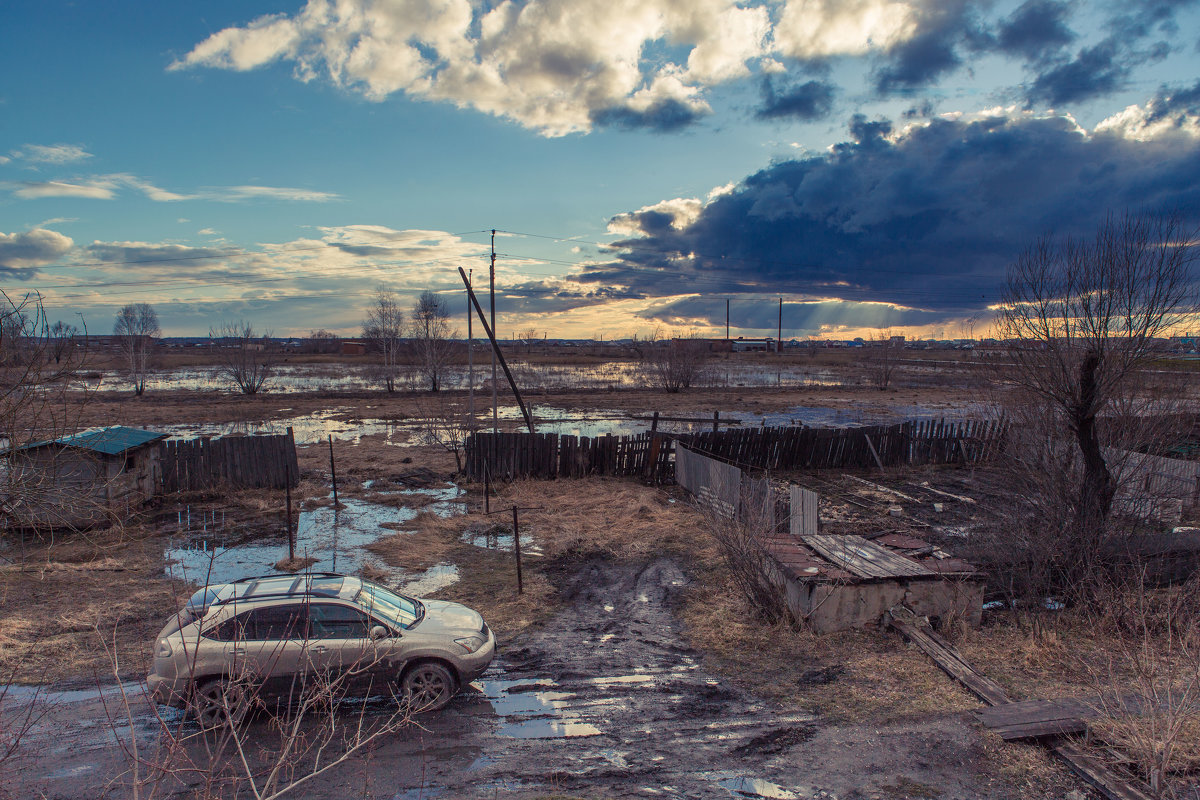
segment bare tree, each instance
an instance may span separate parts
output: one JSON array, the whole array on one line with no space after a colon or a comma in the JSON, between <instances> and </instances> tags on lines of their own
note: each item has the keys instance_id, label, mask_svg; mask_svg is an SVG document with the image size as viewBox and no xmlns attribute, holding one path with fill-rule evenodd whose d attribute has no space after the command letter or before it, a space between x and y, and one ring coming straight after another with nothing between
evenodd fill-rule
<instances>
[{"instance_id":1,"label":"bare tree","mask_svg":"<svg viewBox=\"0 0 1200 800\"><path fill-rule=\"evenodd\" d=\"M889 328L871 336L867 345L868 349L866 353L867 361L872 381L876 388L883 391L889 388L900 352L900 343Z\"/></svg>"},{"instance_id":2,"label":"bare tree","mask_svg":"<svg viewBox=\"0 0 1200 800\"><path fill-rule=\"evenodd\" d=\"M648 379L668 393L677 393L701 381L707 374L711 356L709 344L694 331L682 337L670 339L662 339L662 329L658 328L647 340L643 369Z\"/></svg>"},{"instance_id":3,"label":"bare tree","mask_svg":"<svg viewBox=\"0 0 1200 800\"><path fill-rule=\"evenodd\" d=\"M1186 313L1195 310L1189 270L1194 257L1195 232L1184 230L1178 220L1139 214L1105 218L1092 238L1039 239L1011 266L1000 322L1004 337L1010 340L1014 380L1031 394L1042 399L1060 423L1057 435L1070 439L1082 468L1070 514L1075 536L1084 541L1103 534L1117 486L1102 449L1101 417L1138 380L1138 373L1152 357L1152 343L1178 324Z\"/></svg>"},{"instance_id":4,"label":"bare tree","mask_svg":"<svg viewBox=\"0 0 1200 800\"><path fill-rule=\"evenodd\" d=\"M271 375L275 362L275 355L270 348L271 331L267 331L261 335L256 335L250 322L243 321L225 323L210 330L219 366L219 372L244 394L253 396L261 390Z\"/></svg>"},{"instance_id":5,"label":"bare tree","mask_svg":"<svg viewBox=\"0 0 1200 800\"><path fill-rule=\"evenodd\" d=\"M48 331L49 339L50 355L54 360L56 364L61 364L64 359L68 359L77 344L77 338L80 330L75 326L58 320Z\"/></svg>"},{"instance_id":6,"label":"bare tree","mask_svg":"<svg viewBox=\"0 0 1200 800\"><path fill-rule=\"evenodd\" d=\"M75 429L75 419L70 409L79 405L68 403L67 393L73 389L71 381L86 355L85 348L72 348L55 359L53 338L40 295L28 295L14 300L0 290L0 438L5 463L0 466L0 529L10 530L23 527L42 518L54 519L54 510L60 506L57 482L58 466L51 451L35 466L26 455L25 445L57 438Z\"/></svg>"},{"instance_id":7,"label":"bare tree","mask_svg":"<svg viewBox=\"0 0 1200 800\"><path fill-rule=\"evenodd\" d=\"M381 286L377 288L375 298L362 325L362 336L381 357L380 375L387 392L395 392L398 375L400 358L404 348L405 314L398 304L395 292Z\"/></svg>"},{"instance_id":8,"label":"bare tree","mask_svg":"<svg viewBox=\"0 0 1200 800\"><path fill-rule=\"evenodd\" d=\"M155 309L147 303L138 303L125 305L118 313L114 325L113 333L118 339L118 343L136 396L141 396L145 390L145 385L154 339L162 334Z\"/></svg>"},{"instance_id":9,"label":"bare tree","mask_svg":"<svg viewBox=\"0 0 1200 800\"><path fill-rule=\"evenodd\" d=\"M418 403L419 415L421 421L420 436L425 443L440 447L454 456L456 464L456 472L462 473L465 444L472 431L474 423L469 413L443 396L431 404Z\"/></svg>"},{"instance_id":10,"label":"bare tree","mask_svg":"<svg viewBox=\"0 0 1200 800\"><path fill-rule=\"evenodd\" d=\"M537 329L530 328L521 332L521 337L524 342L526 350L526 355L531 354L533 345L537 342Z\"/></svg>"},{"instance_id":11,"label":"bare tree","mask_svg":"<svg viewBox=\"0 0 1200 800\"><path fill-rule=\"evenodd\" d=\"M418 368L428 383L431 391L438 391L453 352L453 339L457 338L459 332L450 328L450 315L445 302L439 295L431 291L425 291L419 296L412 309L409 324L410 335L417 359Z\"/></svg>"},{"instance_id":12,"label":"bare tree","mask_svg":"<svg viewBox=\"0 0 1200 800\"><path fill-rule=\"evenodd\" d=\"M332 354L338 352L340 345L341 339L338 335L324 329L311 330L307 336L306 351L318 354Z\"/></svg>"}]
</instances>

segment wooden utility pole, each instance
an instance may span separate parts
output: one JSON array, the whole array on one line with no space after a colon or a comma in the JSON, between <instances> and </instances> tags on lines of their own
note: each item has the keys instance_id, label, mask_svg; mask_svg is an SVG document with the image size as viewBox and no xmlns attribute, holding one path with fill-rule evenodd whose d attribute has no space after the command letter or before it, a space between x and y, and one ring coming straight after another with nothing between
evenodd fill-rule
<instances>
[{"instance_id":1,"label":"wooden utility pole","mask_svg":"<svg viewBox=\"0 0 1200 800\"><path fill-rule=\"evenodd\" d=\"M489 325L488 321L471 288L467 274L460 266L458 269L467 289L469 297L492 345L493 355L499 362L509 383L530 432L535 432L534 425L531 415L524 403L514 378L501 351L493 330ZM493 434L492 441L494 442L497 437ZM495 394L495 387L493 383L493 391Z\"/></svg>"},{"instance_id":2,"label":"wooden utility pole","mask_svg":"<svg viewBox=\"0 0 1200 800\"><path fill-rule=\"evenodd\" d=\"M730 339L730 299L727 297L726 304L726 341L728 342Z\"/></svg>"},{"instance_id":3,"label":"wooden utility pole","mask_svg":"<svg viewBox=\"0 0 1200 800\"><path fill-rule=\"evenodd\" d=\"M779 305L778 328L777 341L777 355L782 353L782 298L779 298Z\"/></svg>"},{"instance_id":4,"label":"wooden utility pole","mask_svg":"<svg viewBox=\"0 0 1200 800\"><path fill-rule=\"evenodd\" d=\"M470 432L474 434L476 425L473 359L473 318L469 290L468 292L466 309L468 329L468 393L469 397L468 410L470 420L469 427ZM473 276L473 270L468 270L468 290Z\"/></svg>"}]
</instances>

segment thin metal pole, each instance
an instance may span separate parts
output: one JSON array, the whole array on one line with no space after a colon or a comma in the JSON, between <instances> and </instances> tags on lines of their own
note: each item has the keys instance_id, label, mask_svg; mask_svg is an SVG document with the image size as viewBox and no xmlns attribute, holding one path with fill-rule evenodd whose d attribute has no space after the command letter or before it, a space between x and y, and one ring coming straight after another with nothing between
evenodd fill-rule
<instances>
[{"instance_id":1,"label":"thin metal pole","mask_svg":"<svg viewBox=\"0 0 1200 800\"><path fill-rule=\"evenodd\" d=\"M728 342L730 339L730 299L727 297L726 304L726 341Z\"/></svg>"},{"instance_id":2,"label":"thin metal pole","mask_svg":"<svg viewBox=\"0 0 1200 800\"><path fill-rule=\"evenodd\" d=\"M514 505L512 509L513 517L513 526L514 550L516 562L518 594L523 594L522 562L520 544L519 530L518 507Z\"/></svg>"},{"instance_id":3,"label":"thin metal pole","mask_svg":"<svg viewBox=\"0 0 1200 800\"><path fill-rule=\"evenodd\" d=\"M496 229L491 229L491 255L489 272L490 286L490 325L493 338L495 335L496 328L495 317L495 264L496 260L495 243ZM497 390L498 386L497 361L495 349L493 349L492 358L492 402L493 434L498 433L498 401Z\"/></svg>"},{"instance_id":4,"label":"thin metal pole","mask_svg":"<svg viewBox=\"0 0 1200 800\"><path fill-rule=\"evenodd\" d=\"M338 494L336 474L332 436L330 433L328 438L330 459L331 475L333 494L335 514L338 506Z\"/></svg>"}]
</instances>

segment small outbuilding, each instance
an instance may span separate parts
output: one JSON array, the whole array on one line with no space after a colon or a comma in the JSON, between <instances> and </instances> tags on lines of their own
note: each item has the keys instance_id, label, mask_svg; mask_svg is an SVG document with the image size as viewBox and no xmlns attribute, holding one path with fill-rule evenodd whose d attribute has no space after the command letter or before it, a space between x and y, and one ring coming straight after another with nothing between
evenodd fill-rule
<instances>
[{"instance_id":1,"label":"small outbuilding","mask_svg":"<svg viewBox=\"0 0 1200 800\"><path fill-rule=\"evenodd\" d=\"M796 617L807 620L815 632L822 633L862 627L878 623L893 606L903 605L918 615L936 618L957 617L976 627L981 623L984 583L971 565L919 539L900 532L885 532L873 537L854 535L779 535L768 540L767 548L776 576L786 588L787 602Z\"/></svg>"},{"instance_id":2,"label":"small outbuilding","mask_svg":"<svg viewBox=\"0 0 1200 800\"><path fill-rule=\"evenodd\" d=\"M9 518L16 527L28 529L86 528L106 525L126 518L154 497L162 483L162 471L158 443L169 434L122 426L113 426L54 439L30 443L3 453L8 462L13 492L5 501L9 508Z\"/></svg>"}]
</instances>

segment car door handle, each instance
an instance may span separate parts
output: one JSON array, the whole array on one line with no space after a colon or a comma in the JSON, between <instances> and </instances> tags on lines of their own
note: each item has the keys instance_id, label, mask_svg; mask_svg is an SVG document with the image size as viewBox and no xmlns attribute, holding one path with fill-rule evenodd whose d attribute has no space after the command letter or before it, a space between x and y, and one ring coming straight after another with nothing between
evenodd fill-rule
<instances>
[{"instance_id":1,"label":"car door handle","mask_svg":"<svg viewBox=\"0 0 1200 800\"><path fill-rule=\"evenodd\" d=\"M240 647L234 647L229 650L230 654L235 655L245 655L245 649Z\"/></svg>"},{"instance_id":2,"label":"car door handle","mask_svg":"<svg viewBox=\"0 0 1200 800\"><path fill-rule=\"evenodd\" d=\"M317 645L312 648L312 651L316 653L323 653L327 652L328 648L322 645Z\"/></svg>"}]
</instances>

